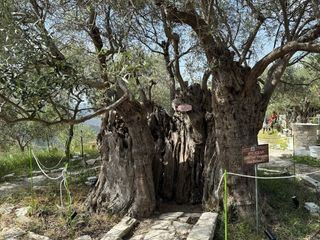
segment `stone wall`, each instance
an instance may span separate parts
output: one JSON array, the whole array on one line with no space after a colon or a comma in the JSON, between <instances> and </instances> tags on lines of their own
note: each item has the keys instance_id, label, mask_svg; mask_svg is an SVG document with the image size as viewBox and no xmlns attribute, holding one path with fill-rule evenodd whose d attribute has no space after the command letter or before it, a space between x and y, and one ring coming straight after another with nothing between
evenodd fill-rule
<instances>
[{"instance_id":1,"label":"stone wall","mask_svg":"<svg viewBox=\"0 0 320 240\"><path fill-rule=\"evenodd\" d=\"M301 148L299 147L304 147L309 150L309 146L317 145L316 144L318 138L317 133L319 133L320 128L320 124L302 123L293 123L292 126L292 132L294 139L294 149Z\"/></svg>"}]
</instances>

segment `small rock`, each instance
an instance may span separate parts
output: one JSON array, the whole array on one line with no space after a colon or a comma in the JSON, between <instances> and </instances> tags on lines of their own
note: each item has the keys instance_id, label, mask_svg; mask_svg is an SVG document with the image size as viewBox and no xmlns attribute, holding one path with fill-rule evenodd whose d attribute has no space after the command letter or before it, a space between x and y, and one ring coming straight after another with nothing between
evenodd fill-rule
<instances>
[{"instance_id":1,"label":"small rock","mask_svg":"<svg viewBox=\"0 0 320 240\"><path fill-rule=\"evenodd\" d=\"M0 235L0 239L5 239L19 237L26 234L27 233L23 230L19 228L15 227L11 228L5 228L1 231Z\"/></svg>"},{"instance_id":2,"label":"small rock","mask_svg":"<svg viewBox=\"0 0 320 240\"><path fill-rule=\"evenodd\" d=\"M96 182L98 178L97 176L91 176L93 177L88 177L87 180L89 181Z\"/></svg>"},{"instance_id":3,"label":"small rock","mask_svg":"<svg viewBox=\"0 0 320 240\"><path fill-rule=\"evenodd\" d=\"M29 240L50 240L50 238L45 236L39 235L32 232L28 232L28 235L27 236Z\"/></svg>"},{"instance_id":4,"label":"small rock","mask_svg":"<svg viewBox=\"0 0 320 240\"><path fill-rule=\"evenodd\" d=\"M32 187L34 191L42 192L46 191L47 187L45 186L34 186Z\"/></svg>"},{"instance_id":5,"label":"small rock","mask_svg":"<svg viewBox=\"0 0 320 240\"><path fill-rule=\"evenodd\" d=\"M316 204L313 202L305 202L305 203L304 207L311 213L309 214L315 215L319 215L320 211L320 207Z\"/></svg>"},{"instance_id":6,"label":"small rock","mask_svg":"<svg viewBox=\"0 0 320 240\"><path fill-rule=\"evenodd\" d=\"M5 203L1 205L0 208L0 215L4 215L9 214L12 212L15 207L13 204Z\"/></svg>"},{"instance_id":7,"label":"small rock","mask_svg":"<svg viewBox=\"0 0 320 240\"><path fill-rule=\"evenodd\" d=\"M86 182L84 183L89 186L94 186L98 179L98 177L94 176L90 177L88 177Z\"/></svg>"},{"instance_id":8,"label":"small rock","mask_svg":"<svg viewBox=\"0 0 320 240\"><path fill-rule=\"evenodd\" d=\"M5 180L9 178L11 178L15 176L15 173L10 173L12 174L8 174L2 177L3 180Z\"/></svg>"},{"instance_id":9,"label":"small rock","mask_svg":"<svg viewBox=\"0 0 320 240\"><path fill-rule=\"evenodd\" d=\"M15 213L17 217L17 222L22 223L26 223L30 222L31 219L27 216L28 212L31 208L32 207L24 207L16 209Z\"/></svg>"},{"instance_id":10,"label":"small rock","mask_svg":"<svg viewBox=\"0 0 320 240\"><path fill-rule=\"evenodd\" d=\"M183 212L171 212L169 213L165 213L160 215L159 218L159 219L164 220L176 220L184 214Z\"/></svg>"},{"instance_id":11,"label":"small rock","mask_svg":"<svg viewBox=\"0 0 320 240\"><path fill-rule=\"evenodd\" d=\"M27 217L25 216L29 213L27 212L32 208L30 207L24 207L16 209L15 213L18 218L23 217Z\"/></svg>"},{"instance_id":12,"label":"small rock","mask_svg":"<svg viewBox=\"0 0 320 240\"><path fill-rule=\"evenodd\" d=\"M86 164L90 166L93 166L97 161L97 159L90 159L86 161Z\"/></svg>"},{"instance_id":13,"label":"small rock","mask_svg":"<svg viewBox=\"0 0 320 240\"><path fill-rule=\"evenodd\" d=\"M92 238L88 235L83 235L85 236L81 236L75 239L76 240L92 240Z\"/></svg>"}]
</instances>

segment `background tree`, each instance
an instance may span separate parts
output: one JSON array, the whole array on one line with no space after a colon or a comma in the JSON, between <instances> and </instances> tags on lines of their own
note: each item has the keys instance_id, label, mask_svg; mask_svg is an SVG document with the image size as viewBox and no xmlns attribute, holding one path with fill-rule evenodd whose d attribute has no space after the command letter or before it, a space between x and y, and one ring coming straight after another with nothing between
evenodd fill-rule
<instances>
[{"instance_id":1,"label":"background tree","mask_svg":"<svg viewBox=\"0 0 320 240\"><path fill-rule=\"evenodd\" d=\"M319 113L320 111L319 87L320 79L318 75L320 69L318 69L318 61L319 57L317 55L306 58L298 64L291 67L287 68L282 79L271 100L269 108L288 115L288 123L297 122L308 122L309 119Z\"/></svg>"},{"instance_id":2,"label":"background tree","mask_svg":"<svg viewBox=\"0 0 320 240\"><path fill-rule=\"evenodd\" d=\"M6 141L7 142L3 142L3 145L8 147L13 145L13 143L23 152L29 147L32 142L33 141L42 137L42 132L38 129L43 127L41 124L33 122L27 122L12 124L7 124L2 122L1 125L1 137L2 141Z\"/></svg>"}]
</instances>

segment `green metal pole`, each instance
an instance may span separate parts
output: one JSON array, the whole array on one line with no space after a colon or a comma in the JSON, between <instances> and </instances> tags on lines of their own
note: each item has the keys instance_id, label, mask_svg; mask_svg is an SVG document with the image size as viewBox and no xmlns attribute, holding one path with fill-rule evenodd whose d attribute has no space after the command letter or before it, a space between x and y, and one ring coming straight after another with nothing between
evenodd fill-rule
<instances>
[{"instance_id":1,"label":"green metal pole","mask_svg":"<svg viewBox=\"0 0 320 240\"><path fill-rule=\"evenodd\" d=\"M29 149L29 172L30 176L29 174L30 178L30 190L33 194L33 167L32 160L33 158L31 152L31 148L29 147L28 151Z\"/></svg>"},{"instance_id":2,"label":"green metal pole","mask_svg":"<svg viewBox=\"0 0 320 240\"><path fill-rule=\"evenodd\" d=\"M227 227L228 223L227 214L227 210L228 206L227 202L228 198L227 193L227 172L225 169L224 174L224 217L225 233L225 238L223 239L227 240L228 239L227 234L228 232Z\"/></svg>"}]
</instances>

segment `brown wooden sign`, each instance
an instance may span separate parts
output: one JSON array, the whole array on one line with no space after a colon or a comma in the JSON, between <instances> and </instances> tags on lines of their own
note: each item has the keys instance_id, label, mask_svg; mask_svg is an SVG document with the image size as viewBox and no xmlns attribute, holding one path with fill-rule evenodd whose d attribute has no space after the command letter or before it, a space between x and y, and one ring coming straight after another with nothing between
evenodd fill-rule
<instances>
[{"instance_id":1,"label":"brown wooden sign","mask_svg":"<svg viewBox=\"0 0 320 240\"><path fill-rule=\"evenodd\" d=\"M268 144L262 144L264 145L260 145L249 147L244 147L242 148L243 162L244 165L252 165L256 164L269 162L269 151Z\"/></svg>"}]
</instances>

